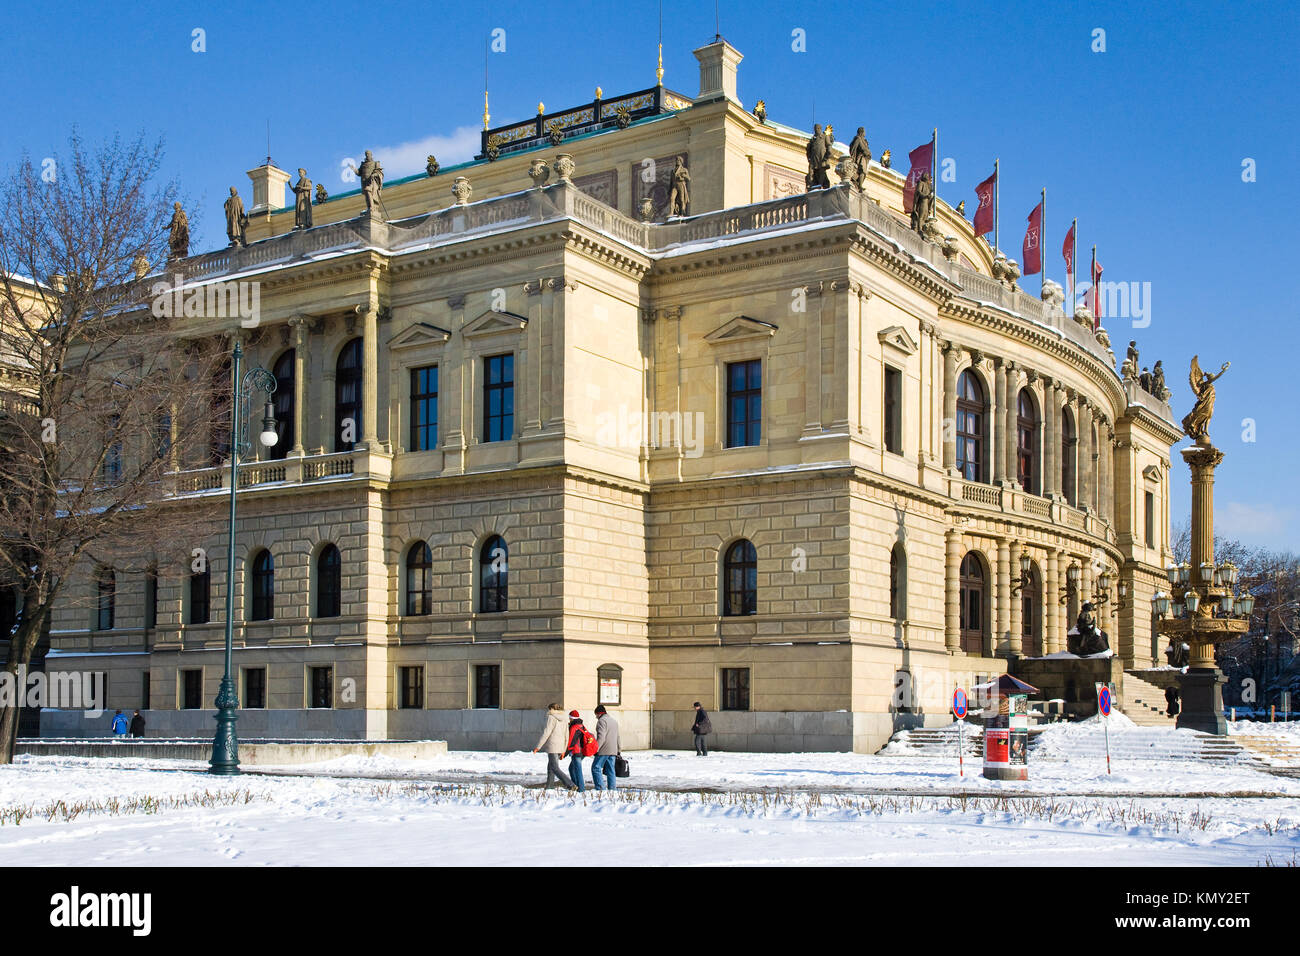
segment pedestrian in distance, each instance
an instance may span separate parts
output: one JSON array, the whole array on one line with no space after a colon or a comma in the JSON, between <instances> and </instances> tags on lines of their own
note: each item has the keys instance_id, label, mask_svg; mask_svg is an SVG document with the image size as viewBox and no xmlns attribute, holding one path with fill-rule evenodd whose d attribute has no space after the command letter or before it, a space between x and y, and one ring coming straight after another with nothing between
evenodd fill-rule
<instances>
[{"instance_id":1,"label":"pedestrian in distance","mask_svg":"<svg viewBox=\"0 0 1300 956\"><path fill-rule=\"evenodd\" d=\"M130 721L129 729L131 738L144 738L145 721L138 708L134 713Z\"/></svg>"},{"instance_id":2,"label":"pedestrian in distance","mask_svg":"<svg viewBox=\"0 0 1300 956\"><path fill-rule=\"evenodd\" d=\"M594 787L597 791L605 789L616 790L615 758L621 753L619 737L619 729L617 721L607 713L606 707L602 704L594 710L597 717L596 731L597 749L591 768Z\"/></svg>"},{"instance_id":3,"label":"pedestrian in distance","mask_svg":"<svg viewBox=\"0 0 1300 956\"><path fill-rule=\"evenodd\" d=\"M127 735L129 727L129 721L118 709L112 719L111 727L115 739L119 738L123 738Z\"/></svg>"},{"instance_id":4,"label":"pedestrian in distance","mask_svg":"<svg viewBox=\"0 0 1300 956\"><path fill-rule=\"evenodd\" d=\"M698 700L694 705L696 716L692 728L697 756L708 756L706 737L713 730L710 718Z\"/></svg>"},{"instance_id":5,"label":"pedestrian in distance","mask_svg":"<svg viewBox=\"0 0 1300 956\"><path fill-rule=\"evenodd\" d=\"M569 774L579 793L584 791L584 784L582 760L587 756L595 756L598 748L596 738L586 728L578 711L574 710L569 713L568 743L565 751L570 755Z\"/></svg>"},{"instance_id":6,"label":"pedestrian in distance","mask_svg":"<svg viewBox=\"0 0 1300 956\"><path fill-rule=\"evenodd\" d=\"M566 748L567 737L563 712L558 703L551 703L548 708L544 728L537 744L533 749L533 754L543 750L547 756L547 775L544 789L549 789L553 780L557 780L569 790L577 789L573 782L560 765L559 758Z\"/></svg>"}]
</instances>

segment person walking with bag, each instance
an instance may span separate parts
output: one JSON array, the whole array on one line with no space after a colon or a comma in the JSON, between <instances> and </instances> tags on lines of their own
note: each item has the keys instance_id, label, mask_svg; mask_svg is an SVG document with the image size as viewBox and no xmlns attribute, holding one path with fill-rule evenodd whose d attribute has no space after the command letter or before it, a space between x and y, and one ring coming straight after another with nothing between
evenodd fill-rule
<instances>
[{"instance_id":1,"label":"person walking with bag","mask_svg":"<svg viewBox=\"0 0 1300 956\"><path fill-rule=\"evenodd\" d=\"M594 756L598 749L596 739L586 728L578 711L574 710L569 713L568 743L566 751L570 756L569 774L575 785L578 792L584 792L584 785L582 761L585 756Z\"/></svg>"},{"instance_id":2,"label":"person walking with bag","mask_svg":"<svg viewBox=\"0 0 1300 956\"><path fill-rule=\"evenodd\" d=\"M541 750L547 754L547 773L546 782L543 789L549 789L553 779L557 780L569 790L577 789L573 782L560 765L559 758L566 748L566 734L563 713L558 703L551 703L548 708L545 724L539 741L533 749L533 754Z\"/></svg>"},{"instance_id":3,"label":"person walking with bag","mask_svg":"<svg viewBox=\"0 0 1300 956\"><path fill-rule=\"evenodd\" d=\"M620 754L619 728L617 723L607 712L605 707L602 703L594 710L597 717L596 731L597 749L591 769L594 787L597 791L605 789L616 790L615 758Z\"/></svg>"},{"instance_id":4,"label":"person walking with bag","mask_svg":"<svg viewBox=\"0 0 1300 956\"><path fill-rule=\"evenodd\" d=\"M692 726L697 756L708 756L706 737L713 730L710 718L698 701L693 704L696 711L696 717Z\"/></svg>"}]
</instances>

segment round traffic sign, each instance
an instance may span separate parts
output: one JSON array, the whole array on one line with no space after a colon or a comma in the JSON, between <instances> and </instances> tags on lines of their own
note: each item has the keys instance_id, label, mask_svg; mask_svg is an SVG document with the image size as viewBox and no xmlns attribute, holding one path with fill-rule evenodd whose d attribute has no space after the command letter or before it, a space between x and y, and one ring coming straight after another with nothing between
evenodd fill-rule
<instances>
[{"instance_id":1,"label":"round traffic sign","mask_svg":"<svg viewBox=\"0 0 1300 956\"><path fill-rule=\"evenodd\" d=\"M1098 697L1099 709L1103 717L1109 717L1112 707L1112 697L1110 687L1104 686L1100 689Z\"/></svg>"},{"instance_id":2,"label":"round traffic sign","mask_svg":"<svg viewBox=\"0 0 1300 956\"><path fill-rule=\"evenodd\" d=\"M957 719L963 719L967 715L968 703L966 692L962 688L957 688L954 693L953 697L952 708L954 714Z\"/></svg>"}]
</instances>

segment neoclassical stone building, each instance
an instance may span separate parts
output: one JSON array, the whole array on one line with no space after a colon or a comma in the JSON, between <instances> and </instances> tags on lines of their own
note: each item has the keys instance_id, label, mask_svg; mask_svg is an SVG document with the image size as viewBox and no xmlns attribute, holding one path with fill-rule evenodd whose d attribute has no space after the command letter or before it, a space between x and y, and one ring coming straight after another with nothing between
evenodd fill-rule
<instances>
[{"instance_id":1,"label":"neoclassical stone building","mask_svg":"<svg viewBox=\"0 0 1300 956\"><path fill-rule=\"evenodd\" d=\"M1061 307L994 277L994 254L963 217L939 201L937 243L911 232L902 207L903 173L872 164L863 191L848 183L806 192L805 132L754 117L737 98L738 52L723 40L700 49L700 94L688 98L660 86L484 132L480 159L386 184L378 213L367 219L358 191L315 205L313 227L296 231L281 169L254 168L248 245L194 256L165 270L194 288L258 282L260 315L190 319L193 335L240 337L250 361L274 372L280 442L240 472L235 632L243 736L440 737L457 747L530 747L547 702L588 711L603 698L620 716L630 744L686 745L694 700L710 709L724 748L876 750L901 723L944 723L952 686L1005 670L1010 657L1059 651L1080 603L1112 581L1100 616L1127 666L1149 666L1157 652L1149 602L1169 558L1167 472L1177 430L1168 406L1119 378L1105 337ZM208 735L221 668L226 543L220 536L193 544L208 557L205 573L117 580L107 593L89 570L51 631L61 666L108 671L109 707L147 707L150 732ZM175 485L185 507L224 509L229 467L179 462ZM690 173L687 217L666 216L677 156ZM81 729L80 715L47 711L43 733Z\"/></svg>"}]
</instances>

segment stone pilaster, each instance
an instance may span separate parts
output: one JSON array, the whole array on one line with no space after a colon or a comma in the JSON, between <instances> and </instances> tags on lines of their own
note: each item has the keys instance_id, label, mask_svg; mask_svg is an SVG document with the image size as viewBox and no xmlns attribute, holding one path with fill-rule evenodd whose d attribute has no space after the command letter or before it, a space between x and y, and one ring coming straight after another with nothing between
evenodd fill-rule
<instances>
[{"instance_id":1,"label":"stone pilaster","mask_svg":"<svg viewBox=\"0 0 1300 956\"><path fill-rule=\"evenodd\" d=\"M1056 653L1060 648L1060 634L1059 627L1061 606L1059 601L1060 589L1060 553L1052 548L1047 551L1043 603L1044 627L1044 654Z\"/></svg>"},{"instance_id":2,"label":"stone pilaster","mask_svg":"<svg viewBox=\"0 0 1300 956\"><path fill-rule=\"evenodd\" d=\"M1000 359L994 359L995 371L995 382L993 406L990 410L989 421L990 460L992 467L992 478L995 483L999 483L1006 479L1006 457L1003 448L1005 425L1004 413L1007 402L1007 384L1006 363Z\"/></svg>"},{"instance_id":3,"label":"stone pilaster","mask_svg":"<svg viewBox=\"0 0 1300 956\"><path fill-rule=\"evenodd\" d=\"M362 321L362 363L363 367L362 388L362 443L367 449L376 450L378 438L377 422L378 414L378 353L379 349L378 332L378 307L373 298L367 307L358 307L357 311Z\"/></svg>"},{"instance_id":4,"label":"stone pilaster","mask_svg":"<svg viewBox=\"0 0 1300 956\"><path fill-rule=\"evenodd\" d=\"M1003 448L1005 477L1008 482L1018 484L1018 403L1020 386L1019 381L1019 366L1014 362L1008 362L1006 366L1006 398L1003 435Z\"/></svg>"},{"instance_id":5,"label":"stone pilaster","mask_svg":"<svg viewBox=\"0 0 1300 956\"><path fill-rule=\"evenodd\" d=\"M942 459L943 467L950 470L955 468L956 454L956 440L957 364L961 351L960 347L949 341L943 345L943 410L942 433Z\"/></svg>"},{"instance_id":6,"label":"stone pilaster","mask_svg":"<svg viewBox=\"0 0 1300 956\"><path fill-rule=\"evenodd\" d=\"M996 624L993 637L993 645L990 652L1004 657L1009 651L1010 609L1010 585L1009 547L1006 539L999 539L996 548Z\"/></svg>"},{"instance_id":7,"label":"stone pilaster","mask_svg":"<svg viewBox=\"0 0 1300 956\"><path fill-rule=\"evenodd\" d=\"M1018 656L1023 655L1023 623L1022 619L1024 590L1014 593L1009 590L1008 594L1010 605L1008 650L1011 655ZM1012 582L1021 583L1019 564L1022 550L1021 542L1013 540L1010 544L1008 557L1010 578Z\"/></svg>"},{"instance_id":8,"label":"stone pilaster","mask_svg":"<svg viewBox=\"0 0 1300 956\"><path fill-rule=\"evenodd\" d=\"M1059 456L1060 449L1058 385L1049 378L1043 377L1043 422L1042 475L1041 494L1050 499L1058 493L1060 478Z\"/></svg>"},{"instance_id":9,"label":"stone pilaster","mask_svg":"<svg viewBox=\"0 0 1300 956\"><path fill-rule=\"evenodd\" d=\"M1079 396L1077 463L1078 504L1079 508L1092 508L1094 501L1094 463L1092 453L1092 407L1086 398Z\"/></svg>"},{"instance_id":10,"label":"stone pilaster","mask_svg":"<svg viewBox=\"0 0 1300 956\"><path fill-rule=\"evenodd\" d=\"M957 653L960 649L960 591L961 531L954 528L946 530L945 537L945 643L948 653Z\"/></svg>"},{"instance_id":11,"label":"stone pilaster","mask_svg":"<svg viewBox=\"0 0 1300 956\"><path fill-rule=\"evenodd\" d=\"M307 399L307 346L308 338L307 317L299 315L291 318L289 323L292 328L295 346L294 365L294 444L290 454L300 458L305 454L307 421L306 411Z\"/></svg>"}]
</instances>

